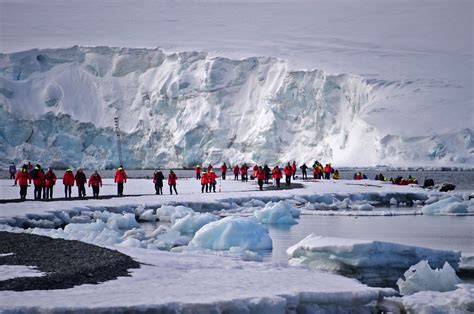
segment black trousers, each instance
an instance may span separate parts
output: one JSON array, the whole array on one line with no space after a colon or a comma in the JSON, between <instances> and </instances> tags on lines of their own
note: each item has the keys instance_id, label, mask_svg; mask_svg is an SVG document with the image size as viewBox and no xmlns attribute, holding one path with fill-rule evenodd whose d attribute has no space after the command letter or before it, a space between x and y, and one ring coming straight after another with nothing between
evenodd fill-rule
<instances>
[{"instance_id":1,"label":"black trousers","mask_svg":"<svg viewBox=\"0 0 474 314\"><path fill-rule=\"evenodd\" d=\"M82 184L78 186L78 196L81 197L85 197L86 195L86 191L85 186L86 185Z\"/></svg>"},{"instance_id":2,"label":"black trousers","mask_svg":"<svg viewBox=\"0 0 474 314\"><path fill-rule=\"evenodd\" d=\"M209 186L209 192L216 192L216 183L210 183Z\"/></svg>"},{"instance_id":3,"label":"black trousers","mask_svg":"<svg viewBox=\"0 0 474 314\"><path fill-rule=\"evenodd\" d=\"M276 178L275 181L276 179L277 188L280 188L280 182L281 178Z\"/></svg>"},{"instance_id":4,"label":"black trousers","mask_svg":"<svg viewBox=\"0 0 474 314\"><path fill-rule=\"evenodd\" d=\"M35 185L34 188L34 199L36 199L40 200L42 195L42 186L40 185Z\"/></svg>"},{"instance_id":5,"label":"black trousers","mask_svg":"<svg viewBox=\"0 0 474 314\"><path fill-rule=\"evenodd\" d=\"M10 179L15 179L15 173L10 173Z\"/></svg>"},{"instance_id":6,"label":"black trousers","mask_svg":"<svg viewBox=\"0 0 474 314\"><path fill-rule=\"evenodd\" d=\"M236 174L234 174L234 180L239 180L239 178L237 177L239 177L238 173Z\"/></svg>"},{"instance_id":7,"label":"black trousers","mask_svg":"<svg viewBox=\"0 0 474 314\"><path fill-rule=\"evenodd\" d=\"M25 199L27 194L27 187L29 186L25 185L21 185L20 188L20 197L21 199Z\"/></svg>"},{"instance_id":8,"label":"black trousers","mask_svg":"<svg viewBox=\"0 0 474 314\"><path fill-rule=\"evenodd\" d=\"M163 191L162 186L155 185L155 190L157 195L163 194Z\"/></svg>"},{"instance_id":9,"label":"black trousers","mask_svg":"<svg viewBox=\"0 0 474 314\"><path fill-rule=\"evenodd\" d=\"M52 199L53 197L53 185L49 185L51 186L43 187L43 199Z\"/></svg>"},{"instance_id":10,"label":"black trousers","mask_svg":"<svg viewBox=\"0 0 474 314\"><path fill-rule=\"evenodd\" d=\"M222 179L225 180L226 178L226 172L222 172Z\"/></svg>"},{"instance_id":11,"label":"black trousers","mask_svg":"<svg viewBox=\"0 0 474 314\"><path fill-rule=\"evenodd\" d=\"M285 182L286 180L286 186L290 186L291 182L291 175L286 175Z\"/></svg>"},{"instance_id":12,"label":"black trousers","mask_svg":"<svg viewBox=\"0 0 474 314\"><path fill-rule=\"evenodd\" d=\"M201 179L201 174L200 173L196 173L196 178L197 180Z\"/></svg>"},{"instance_id":13,"label":"black trousers","mask_svg":"<svg viewBox=\"0 0 474 314\"><path fill-rule=\"evenodd\" d=\"M205 190L207 194L208 190L208 184L202 184L201 190L203 194L204 192Z\"/></svg>"},{"instance_id":14,"label":"black trousers","mask_svg":"<svg viewBox=\"0 0 474 314\"><path fill-rule=\"evenodd\" d=\"M293 180L295 180L295 178L296 172L294 172L292 176Z\"/></svg>"},{"instance_id":15,"label":"black trousers","mask_svg":"<svg viewBox=\"0 0 474 314\"><path fill-rule=\"evenodd\" d=\"M307 179L307 171L306 170L302 170L302 177L303 179Z\"/></svg>"},{"instance_id":16,"label":"black trousers","mask_svg":"<svg viewBox=\"0 0 474 314\"><path fill-rule=\"evenodd\" d=\"M93 197L96 198L100 197L99 196L99 193L100 187L98 186L92 186L93 193Z\"/></svg>"},{"instance_id":17,"label":"black trousers","mask_svg":"<svg viewBox=\"0 0 474 314\"><path fill-rule=\"evenodd\" d=\"M259 189L262 191L263 189L263 185L264 181L262 180L258 180Z\"/></svg>"},{"instance_id":18,"label":"black trousers","mask_svg":"<svg viewBox=\"0 0 474 314\"><path fill-rule=\"evenodd\" d=\"M123 189L124 187L123 182L118 182L117 185L117 192L118 196L123 196Z\"/></svg>"},{"instance_id":19,"label":"black trousers","mask_svg":"<svg viewBox=\"0 0 474 314\"><path fill-rule=\"evenodd\" d=\"M172 184L174 185L170 185L170 193L172 196L173 192L173 188L175 192L175 194L179 194L178 193L176 189L176 184Z\"/></svg>"},{"instance_id":20,"label":"black trousers","mask_svg":"<svg viewBox=\"0 0 474 314\"><path fill-rule=\"evenodd\" d=\"M65 198L69 197L70 199L71 197L72 186L70 186L66 185L65 188Z\"/></svg>"},{"instance_id":21,"label":"black trousers","mask_svg":"<svg viewBox=\"0 0 474 314\"><path fill-rule=\"evenodd\" d=\"M325 179L329 180L330 178L330 172L325 172Z\"/></svg>"}]
</instances>

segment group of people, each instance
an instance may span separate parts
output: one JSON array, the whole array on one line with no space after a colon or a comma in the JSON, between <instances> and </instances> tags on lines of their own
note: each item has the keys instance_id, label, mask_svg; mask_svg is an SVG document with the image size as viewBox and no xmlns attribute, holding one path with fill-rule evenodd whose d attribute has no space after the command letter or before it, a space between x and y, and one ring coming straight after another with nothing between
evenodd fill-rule
<instances>
[{"instance_id":1,"label":"group of people","mask_svg":"<svg viewBox=\"0 0 474 314\"><path fill-rule=\"evenodd\" d=\"M155 190L157 195L163 195L163 182L165 178L162 172L163 171L156 170L154 173L153 180L154 185L155 183ZM169 171L168 179L168 183L170 191L171 196L172 195L174 190L175 194L178 194L176 187L178 178L176 174L173 170Z\"/></svg>"},{"instance_id":2,"label":"group of people","mask_svg":"<svg viewBox=\"0 0 474 314\"><path fill-rule=\"evenodd\" d=\"M10 178L15 178L14 185L19 185L20 189L20 199L26 199L27 191L29 184L33 183L34 189L34 199L39 200L43 199L48 200L53 198L53 189L58 178L51 167L49 167L46 172L42 169L41 165L37 164L33 167L30 163L22 166L21 170L17 172L15 176L11 176L12 168L10 165ZM82 198L86 196L86 190L85 186L87 182L87 178L82 169L78 169L75 175L71 169L67 169L63 175L62 179L64 187L65 198L71 198L72 190L72 186L76 185L78 188L78 197ZM102 179L96 170L89 178L88 186L92 188L94 198L98 198L100 188L102 185Z\"/></svg>"}]
</instances>

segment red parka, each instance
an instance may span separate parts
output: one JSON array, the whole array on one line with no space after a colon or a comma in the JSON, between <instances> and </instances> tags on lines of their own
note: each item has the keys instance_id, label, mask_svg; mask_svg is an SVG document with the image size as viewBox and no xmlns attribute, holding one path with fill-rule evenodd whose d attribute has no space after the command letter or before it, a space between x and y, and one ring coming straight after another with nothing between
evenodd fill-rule
<instances>
[{"instance_id":1,"label":"red parka","mask_svg":"<svg viewBox=\"0 0 474 314\"><path fill-rule=\"evenodd\" d=\"M263 169L258 169L256 175L257 179L260 180L265 180L265 171L264 173Z\"/></svg>"},{"instance_id":2,"label":"red parka","mask_svg":"<svg viewBox=\"0 0 474 314\"><path fill-rule=\"evenodd\" d=\"M68 170L64 173L63 178L63 184L66 186L73 186L74 184L75 179L72 170Z\"/></svg>"},{"instance_id":3,"label":"red parka","mask_svg":"<svg viewBox=\"0 0 474 314\"><path fill-rule=\"evenodd\" d=\"M221 170L223 173L227 172L227 164L226 166L225 164L221 166Z\"/></svg>"},{"instance_id":4,"label":"red parka","mask_svg":"<svg viewBox=\"0 0 474 314\"><path fill-rule=\"evenodd\" d=\"M27 170L25 169L21 169L23 170L18 171L15 179L15 184L17 184L17 183L21 186L27 186L28 184L28 180L31 184L31 178Z\"/></svg>"},{"instance_id":5,"label":"red parka","mask_svg":"<svg viewBox=\"0 0 474 314\"><path fill-rule=\"evenodd\" d=\"M124 168L120 168L116 171L114 179L115 184L116 183L126 183L127 179L127 177L126 172L122 169Z\"/></svg>"},{"instance_id":6,"label":"red parka","mask_svg":"<svg viewBox=\"0 0 474 314\"><path fill-rule=\"evenodd\" d=\"M292 166L292 173L293 175L296 174L297 168L296 163L293 163Z\"/></svg>"},{"instance_id":7,"label":"red parka","mask_svg":"<svg viewBox=\"0 0 474 314\"><path fill-rule=\"evenodd\" d=\"M240 169L241 174L243 175L247 175L248 168L246 166L242 166Z\"/></svg>"},{"instance_id":8,"label":"red parka","mask_svg":"<svg viewBox=\"0 0 474 314\"><path fill-rule=\"evenodd\" d=\"M286 167L285 165L284 171L286 176L291 176L293 174L292 167L288 165Z\"/></svg>"},{"instance_id":9,"label":"red parka","mask_svg":"<svg viewBox=\"0 0 474 314\"><path fill-rule=\"evenodd\" d=\"M198 166L196 166L195 171L196 174L200 174L201 172L201 168Z\"/></svg>"},{"instance_id":10,"label":"red parka","mask_svg":"<svg viewBox=\"0 0 474 314\"><path fill-rule=\"evenodd\" d=\"M233 172L235 176L236 175L239 174L239 170L240 170L238 166L236 166L233 168Z\"/></svg>"},{"instance_id":11,"label":"red parka","mask_svg":"<svg viewBox=\"0 0 474 314\"><path fill-rule=\"evenodd\" d=\"M44 176L44 186L48 187L51 186L55 185L57 178L54 172L52 171L48 171Z\"/></svg>"},{"instance_id":12,"label":"red parka","mask_svg":"<svg viewBox=\"0 0 474 314\"><path fill-rule=\"evenodd\" d=\"M212 171L208 174L209 178L209 183L214 184L216 183L216 178L218 177L215 172Z\"/></svg>"},{"instance_id":13,"label":"red parka","mask_svg":"<svg viewBox=\"0 0 474 314\"><path fill-rule=\"evenodd\" d=\"M98 186L102 187L102 183L101 176L99 175L94 175L94 174L90 176L88 184L89 187L93 186Z\"/></svg>"},{"instance_id":14,"label":"red parka","mask_svg":"<svg viewBox=\"0 0 474 314\"><path fill-rule=\"evenodd\" d=\"M275 179L282 178L282 173L280 169L278 168L274 168L272 171L272 178Z\"/></svg>"},{"instance_id":15,"label":"red parka","mask_svg":"<svg viewBox=\"0 0 474 314\"><path fill-rule=\"evenodd\" d=\"M174 173L170 173L168 177L168 184L171 185L176 185L177 179L178 179L176 174L173 172Z\"/></svg>"},{"instance_id":16,"label":"red parka","mask_svg":"<svg viewBox=\"0 0 474 314\"><path fill-rule=\"evenodd\" d=\"M209 182L209 177L207 172L204 172L201 177L201 184L204 185L208 184Z\"/></svg>"}]
</instances>

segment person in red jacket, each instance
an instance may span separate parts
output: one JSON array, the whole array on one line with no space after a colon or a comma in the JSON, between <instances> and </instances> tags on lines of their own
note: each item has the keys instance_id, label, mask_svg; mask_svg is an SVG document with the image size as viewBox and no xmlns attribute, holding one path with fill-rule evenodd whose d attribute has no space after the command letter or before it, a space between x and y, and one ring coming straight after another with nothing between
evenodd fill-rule
<instances>
[{"instance_id":1,"label":"person in red jacket","mask_svg":"<svg viewBox=\"0 0 474 314\"><path fill-rule=\"evenodd\" d=\"M89 179L88 186L90 187L92 186L93 193L93 197L97 199L99 196L100 187L102 187L102 182L101 177L96 170L90 177Z\"/></svg>"},{"instance_id":2,"label":"person in red jacket","mask_svg":"<svg viewBox=\"0 0 474 314\"><path fill-rule=\"evenodd\" d=\"M44 173L39 164L36 164L36 165L32 171L31 170L30 176L33 180L34 188L34 199L37 200L41 200L42 192L43 189Z\"/></svg>"},{"instance_id":3,"label":"person in red jacket","mask_svg":"<svg viewBox=\"0 0 474 314\"><path fill-rule=\"evenodd\" d=\"M43 195L43 199L52 199L53 197L53 188L56 182L57 178L52 168L50 167L44 176L44 184Z\"/></svg>"},{"instance_id":4,"label":"person in red jacket","mask_svg":"<svg viewBox=\"0 0 474 314\"><path fill-rule=\"evenodd\" d=\"M293 161L292 166L292 177L294 181L295 179L295 177L297 169L296 163L297 162Z\"/></svg>"},{"instance_id":5,"label":"person in red jacket","mask_svg":"<svg viewBox=\"0 0 474 314\"><path fill-rule=\"evenodd\" d=\"M63 176L63 183L65 187L65 198L71 198L71 193L72 187L74 184L74 175L72 169L67 169Z\"/></svg>"},{"instance_id":6,"label":"person in red jacket","mask_svg":"<svg viewBox=\"0 0 474 314\"><path fill-rule=\"evenodd\" d=\"M221 175L223 180L225 180L226 176L227 166L225 162L224 162L222 166L221 167L221 173L222 173Z\"/></svg>"},{"instance_id":7,"label":"person in red jacket","mask_svg":"<svg viewBox=\"0 0 474 314\"><path fill-rule=\"evenodd\" d=\"M207 172L209 173L213 168L212 164L209 164L207 168Z\"/></svg>"},{"instance_id":8,"label":"person in red jacket","mask_svg":"<svg viewBox=\"0 0 474 314\"><path fill-rule=\"evenodd\" d=\"M233 169L234 176L234 180L239 180L238 175L239 177L239 172L240 170L238 165L235 165Z\"/></svg>"},{"instance_id":9,"label":"person in red jacket","mask_svg":"<svg viewBox=\"0 0 474 314\"><path fill-rule=\"evenodd\" d=\"M250 179L255 179L257 175L257 170L258 172L259 167L258 165L254 165L252 173L252 178Z\"/></svg>"},{"instance_id":10,"label":"person in red jacket","mask_svg":"<svg viewBox=\"0 0 474 314\"><path fill-rule=\"evenodd\" d=\"M289 162L288 162L284 169L286 185L288 188L291 184L291 180L292 174L293 173L292 168Z\"/></svg>"},{"instance_id":11,"label":"person in red jacket","mask_svg":"<svg viewBox=\"0 0 474 314\"><path fill-rule=\"evenodd\" d=\"M280 180L282 176L281 170L279 168L277 164L272 170L272 179L273 179L275 184L277 188L280 188Z\"/></svg>"},{"instance_id":12,"label":"person in red jacket","mask_svg":"<svg viewBox=\"0 0 474 314\"><path fill-rule=\"evenodd\" d=\"M241 175L241 180L246 182L248 181L248 167L245 162L240 169Z\"/></svg>"},{"instance_id":13,"label":"person in red jacket","mask_svg":"<svg viewBox=\"0 0 474 314\"><path fill-rule=\"evenodd\" d=\"M201 178L201 169L199 165L197 165L195 169L196 176L196 180L200 180Z\"/></svg>"},{"instance_id":14,"label":"person in red jacket","mask_svg":"<svg viewBox=\"0 0 474 314\"><path fill-rule=\"evenodd\" d=\"M325 165L324 170L325 179L329 180L331 175L332 169L332 168L330 163Z\"/></svg>"},{"instance_id":15,"label":"person in red jacket","mask_svg":"<svg viewBox=\"0 0 474 314\"><path fill-rule=\"evenodd\" d=\"M26 199L28 183L28 181L31 185L31 178L28 171L28 166L24 164L22 168L16 175L15 181L14 185L19 185L20 189L20 197L22 200Z\"/></svg>"},{"instance_id":16,"label":"person in red jacket","mask_svg":"<svg viewBox=\"0 0 474 314\"><path fill-rule=\"evenodd\" d=\"M214 191L212 192L216 192L216 180L218 176L217 176L213 170L211 170L208 175L209 177L209 192Z\"/></svg>"},{"instance_id":17,"label":"person in red jacket","mask_svg":"<svg viewBox=\"0 0 474 314\"><path fill-rule=\"evenodd\" d=\"M123 196L123 192L124 182L125 184L127 180L127 176L122 166L120 165L117 170L115 174L114 181L114 183L117 183L117 192L118 196Z\"/></svg>"},{"instance_id":18,"label":"person in red jacket","mask_svg":"<svg viewBox=\"0 0 474 314\"><path fill-rule=\"evenodd\" d=\"M170 192L171 196L173 193L173 188L174 190L177 195L178 193L176 188L177 180L177 175L172 171L174 170L170 170L170 172L168 178L168 183L170 187Z\"/></svg>"},{"instance_id":19,"label":"person in red jacket","mask_svg":"<svg viewBox=\"0 0 474 314\"><path fill-rule=\"evenodd\" d=\"M260 165L256 173L256 176L260 191L264 190L263 189L263 186L265 178L265 172L261 166Z\"/></svg>"},{"instance_id":20,"label":"person in red jacket","mask_svg":"<svg viewBox=\"0 0 474 314\"><path fill-rule=\"evenodd\" d=\"M209 191L209 187L208 186L209 182L209 178L208 174L206 170L205 169L201 177L201 190L203 194L205 189L206 193L210 192Z\"/></svg>"}]
</instances>

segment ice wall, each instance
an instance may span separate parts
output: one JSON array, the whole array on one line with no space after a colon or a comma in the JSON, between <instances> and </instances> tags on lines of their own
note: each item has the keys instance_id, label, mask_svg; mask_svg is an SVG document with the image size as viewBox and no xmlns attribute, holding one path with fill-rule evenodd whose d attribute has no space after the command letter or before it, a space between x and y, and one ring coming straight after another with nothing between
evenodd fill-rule
<instances>
[{"instance_id":1,"label":"ice wall","mask_svg":"<svg viewBox=\"0 0 474 314\"><path fill-rule=\"evenodd\" d=\"M340 165L421 164L431 161L442 163L467 163L474 160L474 142L471 129L466 129L459 133L436 137L403 138L398 136L380 138L376 129L363 120L359 115L362 109L376 97L376 89L382 89L353 74L327 75L321 70L303 71L291 71L286 62L278 59L261 57L238 60L210 56L206 53L194 52L168 54L159 49L136 49L101 47L74 47L67 49L34 50L0 55L0 165L13 160L20 162L27 160L55 166L113 167L118 161L113 125L114 117L118 115L123 136L124 160L127 167L190 166L203 162L217 162L223 160L233 163L249 162L268 163L291 160L302 162L317 159L332 160ZM420 143L421 150L413 154L413 147Z\"/></svg>"}]
</instances>

